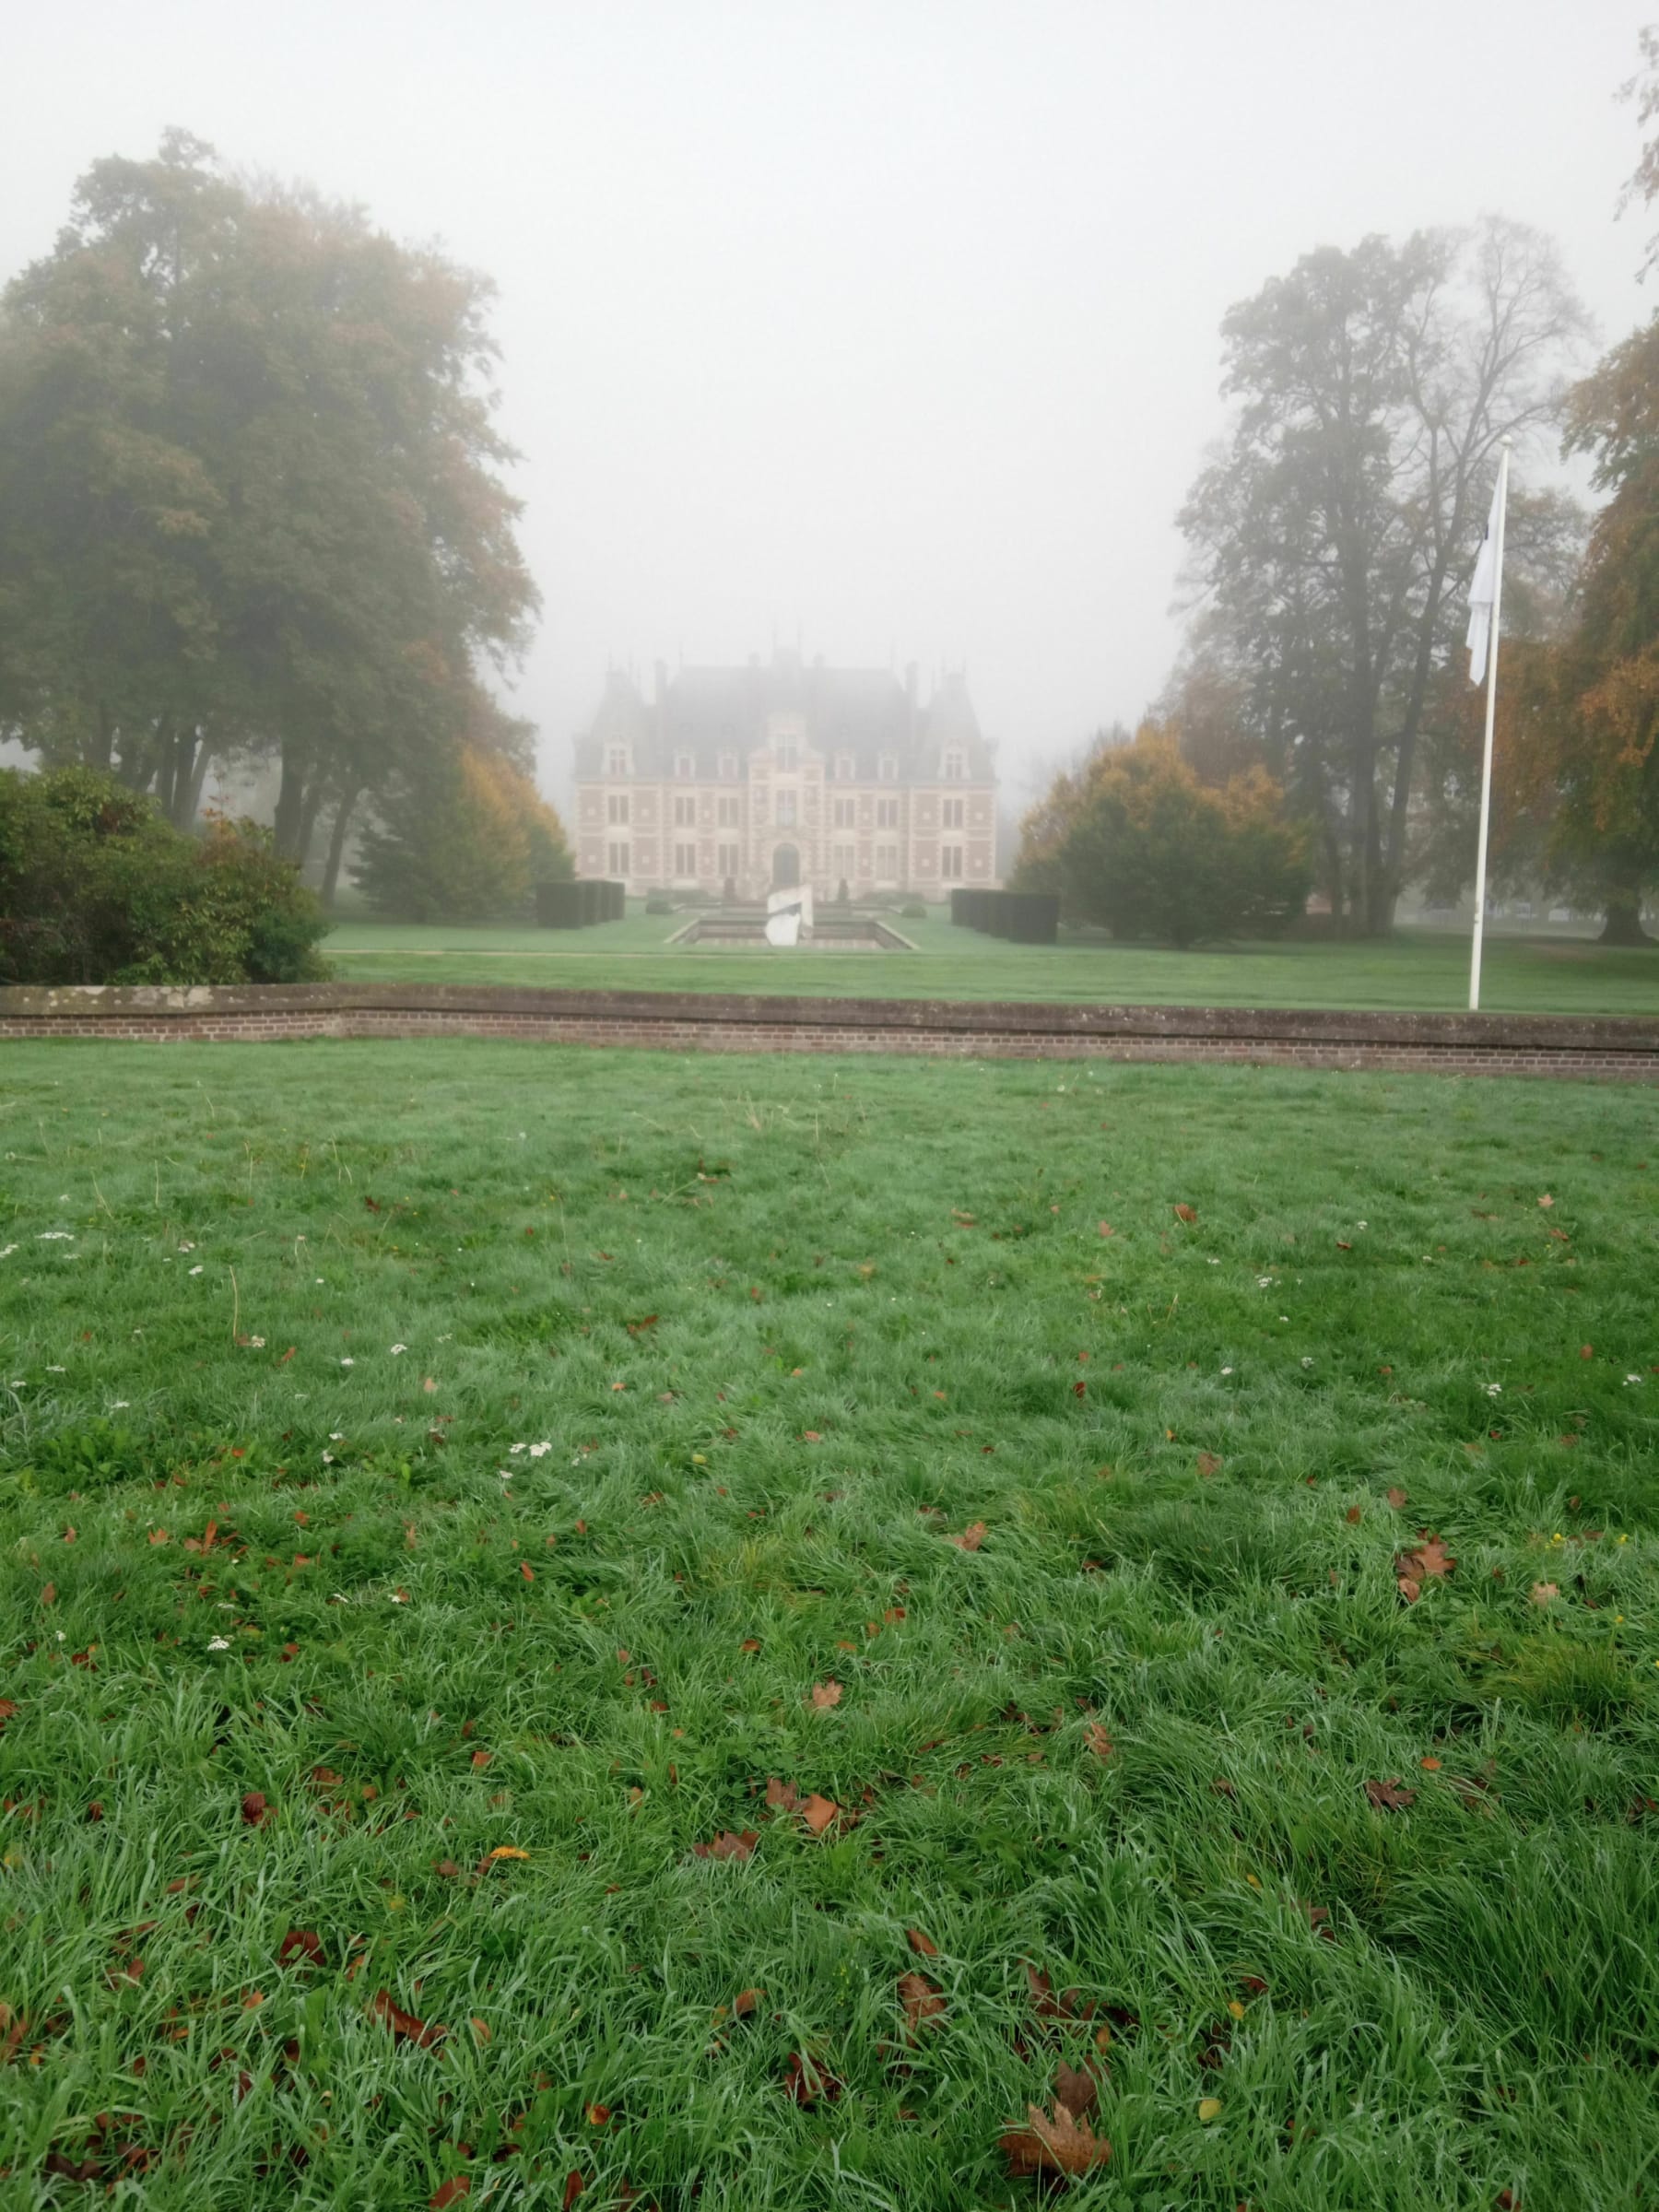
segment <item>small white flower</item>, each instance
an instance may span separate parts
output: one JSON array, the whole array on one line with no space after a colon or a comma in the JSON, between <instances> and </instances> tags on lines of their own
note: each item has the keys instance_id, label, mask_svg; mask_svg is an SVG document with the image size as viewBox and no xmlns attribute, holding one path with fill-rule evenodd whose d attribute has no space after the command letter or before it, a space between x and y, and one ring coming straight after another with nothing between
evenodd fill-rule
<instances>
[{"instance_id":1,"label":"small white flower","mask_svg":"<svg viewBox=\"0 0 1659 2212\"><path fill-rule=\"evenodd\" d=\"M509 1447L509 1455L517 1455L522 1454L527 1451L529 1447L524 1442L518 1442Z\"/></svg>"},{"instance_id":2,"label":"small white flower","mask_svg":"<svg viewBox=\"0 0 1659 2212\"><path fill-rule=\"evenodd\" d=\"M45 1371L55 1374L64 1374L66 1371L63 1365L49 1365Z\"/></svg>"},{"instance_id":3,"label":"small white flower","mask_svg":"<svg viewBox=\"0 0 1659 2212\"><path fill-rule=\"evenodd\" d=\"M1260 1276L1256 1278L1259 1288L1271 1288L1273 1278L1269 1276Z\"/></svg>"},{"instance_id":4,"label":"small white flower","mask_svg":"<svg viewBox=\"0 0 1659 2212\"><path fill-rule=\"evenodd\" d=\"M1624 1378L1624 1386L1639 1385L1643 1378L1638 1373L1628 1373Z\"/></svg>"},{"instance_id":5,"label":"small white flower","mask_svg":"<svg viewBox=\"0 0 1659 2212\"><path fill-rule=\"evenodd\" d=\"M342 1357L339 1363L343 1368L349 1368L355 1365L354 1359L350 1357Z\"/></svg>"},{"instance_id":6,"label":"small white flower","mask_svg":"<svg viewBox=\"0 0 1659 2212\"><path fill-rule=\"evenodd\" d=\"M314 1278L315 1283L319 1285L324 1284L326 1278L319 1277Z\"/></svg>"},{"instance_id":7,"label":"small white flower","mask_svg":"<svg viewBox=\"0 0 1659 2212\"><path fill-rule=\"evenodd\" d=\"M1369 1225L1366 1221L1360 1220L1356 1225L1357 1229L1363 1231L1367 1230Z\"/></svg>"},{"instance_id":8,"label":"small white flower","mask_svg":"<svg viewBox=\"0 0 1659 2212\"><path fill-rule=\"evenodd\" d=\"M37 1241L75 1241L73 1232L58 1231L40 1232Z\"/></svg>"},{"instance_id":9,"label":"small white flower","mask_svg":"<svg viewBox=\"0 0 1659 2212\"><path fill-rule=\"evenodd\" d=\"M130 1405L129 1401L112 1401L111 1410L128 1409Z\"/></svg>"},{"instance_id":10,"label":"small white flower","mask_svg":"<svg viewBox=\"0 0 1659 2212\"><path fill-rule=\"evenodd\" d=\"M1277 1318L1281 1324L1288 1324L1288 1316L1282 1314Z\"/></svg>"},{"instance_id":11,"label":"small white flower","mask_svg":"<svg viewBox=\"0 0 1659 2212\"><path fill-rule=\"evenodd\" d=\"M1220 1371L1221 1374L1225 1376L1233 1374L1234 1371L1231 1366L1224 1366Z\"/></svg>"},{"instance_id":12,"label":"small white flower","mask_svg":"<svg viewBox=\"0 0 1659 2212\"><path fill-rule=\"evenodd\" d=\"M0 1260L8 1257L15 1253L19 1247L14 1241L0 1249Z\"/></svg>"},{"instance_id":13,"label":"small white flower","mask_svg":"<svg viewBox=\"0 0 1659 2212\"><path fill-rule=\"evenodd\" d=\"M1300 1363L1304 1370L1311 1369L1313 1364L1312 1356L1303 1355Z\"/></svg>"},{"instance_id":14,"label":"small white flower","mask_svg":"<svg viewBox=\"0 0 1659 2212\"><path fill-rule=\"evenodd\" d=\"M59 1629L59 1630L54 1631L55 1640L61 1642L66 1640L66 1632Z\"/></svg>"},{"instance_id":15,"label":"small white flower","mask_svg":"<svg viewBox=\"0 0 1659 2212\"><path fill-rule=\"evenodd\" d=\"M345 1432L337 1431L330 1432L330 1441L344 1441Z\"/></svg>"},{"instance_id":16,"label":"small white flower","mask_svg":"<svg viewBox=\"0 0 1659 2212\"><path fill-rule=\"evenodd\" d=\"M393 1603L401 1605L409 1602L401 1592L394 1592L391 1594Z\"/></svg>"},{"instance_id":17,"label":"small white flower","mask_svg":"<svg viewBox=\"0 0 1659 2212\"><path fill-rule=\"evenodd\" d=\"M178 1252L185 1253L194 1251L195 1247L194 1241L183 1241L177 1247Z\"/></svg>"},{"instance_id":18,"label":"small white flower","mask_svg":"<svg viewBox=\"0 0 1659 2212\"><path fill-rule=\"evenodd\" d=\"M202 1265L197 1265L188 1269L188 1273L192 1277L201 1276L204 1271Z\"/></svg>"},{"instance_id":19,"label":"small white flower","mask_svg":"<svg viewBox=\"0 0 1659 2212\"><path fill-rule=\"evenodd\" d=\"M209 1641L207 1647L208 1651L225 1651L230 1648L229 1641L222 1637L215 1637Z\"/></svg>"},{"instance_id":20,"label":"small white flower","mask_svg":"<svg viewBox=\"0 0 1659 2212\"><path fill-rule=\"evenodd\" d=\"M1206 1264L1218 1266L1220 1263L1219 1259L1216 1257L1208 1257Z\"/></svg>"},{"instance_id":21,"label":"small white flower","mask_svg":"<svg viewBox=\"0 0 1659 2212\"><path fill-rule=\"evenodd\" d=\"M265 1348L265 1339L259 1335L253 1335L247 1340L251 1348Z\"/></svg>"},{"instance_id":22,"label":"small white flower","mask_svg":"<svg viewBox=\"0 0 1659 2212\"><path fill-rule=\"evenodd\" d=\"M553 1448L550 1442L541 1441L530 1445L528 1449L530 1457L538 1458L549 1453Z\"/></svg>"},{"instance_id":23,"label":"small white flower","mask_svg":"<svg viewBox=\"0 0 1659 2212\"><path fill-rule=\"evenodd\" d=\"M400 1356L406 1352L407 1347L401 1343L393 1345L390 1348L390 1355L394 1357Z\"/></svg>"},{"instance_id":24,"label":"small white flower","mask_svg":"<svg viewBox=\"0 0 1659 2212\"><path fill-rule=\"evenodd\" d=\"M1502 1394L1502 1385L1498 1382L1490 1382L1485 1386L1486 1394L1490 1397L1495 1397Z\"/></svg>"},{"instance_id":25,"label":"small white flower","mask_svg":"<svg viewBox=\"0 0 1659 2212\"><path fill-rule=\"evenodd\" d=\"M324 1465L335 1465L335 1454L325 1450L321 1454L321 1461Z\"/></svg>"}]
</instances>

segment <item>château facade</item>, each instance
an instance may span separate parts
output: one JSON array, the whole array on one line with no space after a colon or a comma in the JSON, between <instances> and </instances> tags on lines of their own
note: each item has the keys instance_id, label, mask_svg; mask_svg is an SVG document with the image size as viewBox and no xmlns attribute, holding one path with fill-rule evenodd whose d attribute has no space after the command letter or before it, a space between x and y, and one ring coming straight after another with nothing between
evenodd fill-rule
<instances>
[{"instance_id":1,"label":"ch\u00e2teau facade","mask_svg":"<svg viewBox=\"0 0 1659 2212\"><path fill-rule=\"evenodd\" d=\"M579 874L621 879L630 891L696 889L718 897L756 900L772 888L809 884L818 899L905 893L939 900L956 884L989 887L995 882L996 785L993 759L959 674L945 677L925 707L919 702L914 664L902 682L889 671L834 669L783 650L741 667L684 668L672 677L659 661L650 700L628 675L612 672L595 721L576 744L576 832Z\"/></svg>"}]
</instances>

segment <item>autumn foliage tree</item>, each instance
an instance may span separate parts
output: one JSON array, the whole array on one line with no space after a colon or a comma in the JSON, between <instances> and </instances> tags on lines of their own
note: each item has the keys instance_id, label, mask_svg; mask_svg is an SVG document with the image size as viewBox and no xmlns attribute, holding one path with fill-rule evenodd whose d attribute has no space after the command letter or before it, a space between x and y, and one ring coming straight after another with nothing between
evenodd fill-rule
<instances>
[{"instance_id":1,"label":"autumn foliage tree","mask_svg":"<svg viewBox=\"0 0 1659 2212\"><path fill-rule=\"evenodd\" d=\"M1148 722L1129 745L1100 747L1076 771L1062 778L1030 816L1013 878L1018 887L1057 889L1070 919L1104 926L1118 938L1147 938L1185 946L1203 939L1275 935L1303 910L1311 880L1305 834L1285 818L1282 793L1258 765L1218 788L1206 787L1181 755L1175 735L1167 725Z\"/></svg>"},{"instance_id":2,"label":"autumn foliage tree","mask_svg":"<svg viewBox=\"0 0 1659 2212\"><path fill-rule=\"evenodd\" d=\"M76 761L153 794L179 827L193 821L211 765L268 759L276 770L275 839L279 855L303 861L326 823L336 865L354 808L461 739L475 668L520 646L536 598L513 535L517 506L501 477L513 454L494 426L488 280L376 230L364 215L304 190L247 185L226 175L208 146L170 131L155 160L100 159L77 184L69 222L51 253L24 271L0 297L0 720L51 765Z\"/></svg>"}]
</instances>

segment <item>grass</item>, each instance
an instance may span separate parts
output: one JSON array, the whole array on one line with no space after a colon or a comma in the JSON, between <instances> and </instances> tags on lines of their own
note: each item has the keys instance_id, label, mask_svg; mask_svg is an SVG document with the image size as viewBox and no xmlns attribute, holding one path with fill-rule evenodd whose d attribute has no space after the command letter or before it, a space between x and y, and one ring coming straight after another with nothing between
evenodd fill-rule
<instances>
[{"instance_id":1,"label":"grass","mask_svg":"<svg viewBox=\"0 0 1659 2212\"><path fill-rule=\"evenodd\" d=\"M1107 2161L1073 2186L1079 2207L1630 2208L1659 2191L1659 1526L1654 1479L1659 1161L1650 1094L1636 1088L1145 1067L672 1058L447 1042L225 1048L12 1045L0 1073L1 2159L7 2205L407 2206L456 2202L594 2206L988 2208L1038 2202L997 2146L1070 2066L1094 2065ZM1456 1564L1406 1602L1397 1564L1433 1532ZM900 1977L915 1971L943 2002L909 2031ZM813 1815L767 1806L769 1779L842 1808ZM1364 1785L1397 1780L1413 1801L1380 1810Z\"/></svg>"},{"instance_id":2,"label":"grass","mask_svg":"<svg viewBox=\"0 0 1659 2212\"><path fill-rule=\"evenodd\" d=\"M1406 931L1374 945L1286 942L1185 952L1078 939L1052 948L1012 946L936 919L895 924L917 944L915 952L847 953L666 944L687 918L632 912L626 920L575 934L520 928L446 928L350 923L334 931L324 949L342 979L851 996L1078 1001L1107 1003L1462 1010L1467 1004L1469 948L1467 935ZM1659 1015L1659 952L1604 947L1585 939L1559 936L1488 938L1482 1004L1489 1011Z\"/></svg>"}]
</instances>

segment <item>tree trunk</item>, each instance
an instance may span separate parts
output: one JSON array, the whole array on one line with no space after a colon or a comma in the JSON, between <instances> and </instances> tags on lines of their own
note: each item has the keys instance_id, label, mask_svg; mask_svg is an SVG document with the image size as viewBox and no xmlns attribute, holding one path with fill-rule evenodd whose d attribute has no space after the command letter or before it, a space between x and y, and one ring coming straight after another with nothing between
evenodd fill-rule
<instances>
[{"instance_id":1,"label":"tree trunk","mask_svg":"<svg viewBox=\"0 0 1659 2212\"><path fill-rule=\"evenodd\" d=\"M281 858L303 861L301 835L305 823L305 765L297 751L285 747L282 754L280 778L274 818L274 840L276 852Z\"/></svg>"},{"instance_id":2,"label":"tree trunk","mask_svg":"<svg viewBox=\"0 0 1659 2212\"><path fill-rule=\"evenodd\" d=\"M187 808L181 826L187 829L193 826L199 811L206 777L213 757L207 734L205 730L200 736L189 782Z\"/></svg>"},{"instance_id":3,"label":"tree trunk","mask_svg":"<svg viewBox=\"0 0 1659 2212\"><path fill-rule=\"evenodd\" d=\"M1605 925L1598 941L1605 945L1627 947L1651 946L1658 942L1646 932L1641 924L1639 894L1632 890L1609 894L1606 902Z\"/></svg>"},{"instance_id":4,"label":"tree trunk","mask_svg":"<svg viewBox=\"0 0 1659 2212\"><path fill-rule=\"evenodd\" d=\"M356 788L347 791L340 801L333 824L321 889L322 900L325 908L332 911L335 905L339 874L351 818L360 794Z\"/></svg>"},{"instance_id":5,"label":"tree trunk","mask_svg":"<svg viewBox=\"0 0 1659 2212\"><path fill-rule=\"evenodd\" d=\"M307 865L314 839L316 825L325 794L325 775L320 769L313 776L306 792L301 812L298 846L295 856L302 868Z\"/></svg>"}]
</instances>

